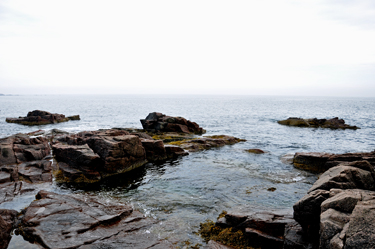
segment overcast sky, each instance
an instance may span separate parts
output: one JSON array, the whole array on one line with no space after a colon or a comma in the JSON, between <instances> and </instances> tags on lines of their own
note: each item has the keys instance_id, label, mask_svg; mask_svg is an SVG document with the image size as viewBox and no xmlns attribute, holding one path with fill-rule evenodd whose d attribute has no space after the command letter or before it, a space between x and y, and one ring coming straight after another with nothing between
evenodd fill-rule
<instances>
[{"instance_id":1,"label":"overcast sky","mask_svg":"<svg viewBox=\"0 0 375 249\"><path fill-rule=\"evenodd\" d=\"M0 94L63 94L68 93L141 94L224 94L352 96L375 97L375 0L298 0L294 1L274 0L198 0L169 0L112 0L101 1L89 0L0 0Z\"/></svg>"}]
</instances>

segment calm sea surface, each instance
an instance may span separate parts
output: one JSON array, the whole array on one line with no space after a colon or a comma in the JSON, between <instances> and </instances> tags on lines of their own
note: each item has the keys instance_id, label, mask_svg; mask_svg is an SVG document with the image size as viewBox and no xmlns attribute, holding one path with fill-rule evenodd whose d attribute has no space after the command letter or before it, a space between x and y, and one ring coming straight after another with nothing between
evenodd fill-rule
<instances>
[{"instance_id":1,"label":"calm sea surface","mask_svg":"<svg viewBox=\"0 0 375 249\"><path fill-rule=\"evenodd\" d=\"M161 222L149 231L172 241L189 241L193 244L203 242L193 233L199 229L199 223L209 219L215 219L222 210L265 210L288 209L305 194L315 180L317 176L294 168L290 165L282 163L280 159L284 155L302 151L342 153L350 152L371 151L375 150L375 98L283 97L259 96L171 96L114 95L43 95L39 96L0 96L0 137L5 137L20 132L24 133L40 129L47 130L55 128L71 132L117 127L132 128L142 128L139 120L144 118L151 112L157 111L172 116L181 116L196 122L208 132L204 135L216 135L225 134L248 140L235 145L194 153L180 159L157 165L151 164L136 170L127 176L122 176L93 190L88 191L72 189L54 184L50 190L62 193L75 193L79 195L92 195L112 201L129 203L147 215L157 219ZM50 125L29 127L5 122L6 117L26 116L28 112L36 109L65 114L67 116L79 114L82 120ZM343 118L347 124L359 126L360 130L340 130L297 128L278 125L277 121L288 117L319 118ZM31 200L21 198L9 203L3 203L0 208L13 208L18 210L27 206ZM244 151L251 148L258 148L269 152L261 155L250 154ZM25 247L19 239L14 238L9 248ZM277 188L274 192L266 191L271 187Z\"/></svg>"}]
</instances>

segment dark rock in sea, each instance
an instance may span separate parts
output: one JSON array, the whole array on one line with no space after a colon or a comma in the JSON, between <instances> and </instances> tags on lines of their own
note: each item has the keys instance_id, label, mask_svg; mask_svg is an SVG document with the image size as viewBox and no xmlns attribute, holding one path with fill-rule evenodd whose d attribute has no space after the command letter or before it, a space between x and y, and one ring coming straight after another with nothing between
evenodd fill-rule
<instances>
[{"instance_id":1,"label":"dark rock in sea","mask_svg":"<svg viewBox=\"0 0 375 249\"><path fill-rule=\"evenodd\" d=\"M141 139L135 135L129 135L128 131L118 130L103 130L97 131L82 132L74 135L61 138L60 140L68 144L57 143L53 145L53 153L58 164L59 169L58 180L80 183L90 183L97 182L109 176L126 172L143 165L147 162L146 157L146 151L142 144ZM152 151L149 147L149 154ZM154 155L150 154L150 158Z\"/></svg>"},{"instance_id":2,"label":"dark rock in sea","mask_svg":"<svg viewBox=\"0 0 375 249\"><path fill-rule=\"evenodd\" d=\"M4 249L8 248L8 245L11 239L11 232L13 231L16 218L18 214L18 212L14 210L2 209L0 209L0 249Z\"/></svg>"},{"instance_id":3,"label":"dark rock in sea","mask_svg":"<svg viewBox=\"0 0 375 249\"><path fill-rule=\"evenodd\" d=\"M266 152L260 149L259 149L253 148L255 149L250 149L246 150L246 152L254 154L262 154L266 153Z\"/></svg>"},{"instance_id":4,"label":"dark rock in sea","mask_svg":"<svg viewBox=\"0 0 375 249\"><path fill-rule=\"evenodd\" d=\"M177 158L177 157L189 155L189 153L180 147L179 146L169 145L165 145L166 155L167 153L168 158Z\"/></svg>"},{"instance_id":5,"label":"dark rock in sea","mask_svg":"<svg viewBox=\"0 0 375 249\"><path fill-rule=\"evenodd\" d=\"M115 248L173 248L169 242L159 239L156 234L152 234L148 231L157 221L151 218L146 217L138 211L133 210L131 206L119 203L111 203L88 197L83 197L68 195L62 195L45 191L39 191L35 200L24 210L23 214L20 218L21 222L18 228L18 232L27 240L38 244L45 248L79 248L84 249Z\"/></svg>"},{"instance_id":6,"label":"dark rock in sea","mask_svg":"<svg viewBox=\"0 0 375 249\"><path fill-rule=\"evenodd\" d=\"M178 141L174 142L170 142L169 144L174 145L176 145L187 151L192 152L208 149L217 147L221 147L225 145L231 145L239 142L243 142L247 140L237 138L235 137L224 135L215 135L213 136L206 136L202 138L197 138Z\"/></svg>"},{"instance_id":7,"label":"dark rock in sea","mask_svg":"<svg viewBox=\"0 0 375 249\"><path fill-rule=\"evenodd\" d=\"M145 119L140 119L144 130L151 132L168 132L189 133L202 134L206 132L196 123L181 117L175 117L167 116L161 113L153 112L148 115Z\"/></svg>"},{"instance_id":8,"label":"dark rock in sea","mask_svg":"<svg viewBox=\"0 0 375 249\"><path fill-rule=\"evenodd\" d=\"M279 124L291 126L302 127L319 128L342 129L360 129L358 128L360 127L347 125L344 120L337 117L330 119L316 119L318 118L305 119L293 117L290 117L289 119L283 120L278 121Z\"/></svg>"},{"instance_id":9,"label":"dark rock in sea","mask_svg":"<svg viewBox=\"0 0 375 249\"><path fill-rule=\"evenodd\" d=\"M328 169L343 163L348 163L358 161L365 161L369 162L373 166L375 166L375 151L371 152L354 153L336 154L327 153L309 152L299 152L294 155L293 164L295 167L313 172L320 173L324 172Z\"/></svg>"},{"instance_id":10,"label":"dark rock in sea","mask_svg":"<svg viewBox=\"0 0 375 249\"><path fill-rule=\"evenodd\" d=\"M36 110L29 112L26 117L12 118L6 118L6 122L11 123L17 123L25 125L40 125L51 124L69 121L70 120L80 120L80 119L79 115L77 115L66 117L62 114L51 113L46 111Z\"/></svg>"}]
</instances>

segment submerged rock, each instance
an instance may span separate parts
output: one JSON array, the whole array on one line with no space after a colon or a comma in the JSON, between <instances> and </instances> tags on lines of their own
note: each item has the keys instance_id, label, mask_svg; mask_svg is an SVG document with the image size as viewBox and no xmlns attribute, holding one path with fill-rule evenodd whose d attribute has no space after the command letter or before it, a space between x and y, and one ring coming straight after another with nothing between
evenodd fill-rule
<instances>
[{"instance_id":1,"label":"submerged rock","mask_svg":"<svg viewBox=\"0 0 375 249\"><path fill-rule=\"evenodd\" d=\"M246 150L246 152L254 154L262 154L266 153L266 152L260 149L259 149L253 148L255 149L250 149Z\"/></svg>"},{"instance_id":2,"label":"submerged rock","mask_svg":"<svg viewBox=\"0 0 375 249\"><path fill-rule=\"evenodd\" d=\"M131 206L118 203L103 202L99 200L87 197L81 198L77 196L63 195L45 191L40 191L37 195L35 200L24 211L18 231L26 240L40 244L44 248L107 248L173 248L168 242L160 239L154 234L147 233L147 230L158 221L146 217L138 211L134 211Z\"/></svg>"},{"instance_id":3,"label":"submerged rock","mask_svg":"<svg viewBox=\"0 0 375 249\"><path fill-rule=\"evenodd\" d=\"M145 119L140 119L144 130L154 132L170 132L189 133L202 134L206 131L200 127L197 123L193 122L182 117L175 117L167 116L161 113L153 112L148 115Z\"/></svg>"},{"instance_id":4,"label":"submerged rock","mask_svg":"<svg viewBox=\"0 0 375 249\"><path fill-rule=\"evenodd\" d=\"M320 127L320 128L341 129L360 129L358 128L360 127L347 125L344 120L337 117L330 119L316 119L318 118L305 119L293 117L290 117L289 119L283 120L278 121L279 124L291 126L304 127L316 128Z\"/></svg>"},{"instance_id":5,"label":"submerged rock","mask_svg":"<svg viewBox=\"0 0 375 249\"><path fill-rule=\"evenodd\" d=\"M174 145L176 145L187 151L192 152L208 149L217 147L221 147L225 145L231 145L239 142L243 142L247 140L237 138L235 137L224 135L215 135L213 136L206 136L202 138L197 138L178 141L169 143L169 144Z\"/></svg>"},{"instance_id":6,"label":"submerged rock","mask_svg":"<svg viewBox=\"0 0 375 249\"><path fill-rule=\"evenodd\" d=\"M29 112L26 117L12 118L6 118L6 122L11 123L17 123L25 125L40 125L51 124L69 121L70 120L80 120L80 119L79 115L77 115L66 117L62 114L52 113L45 111L38 110L34 110L34 111Z\"/></svg>"}]
</instances>

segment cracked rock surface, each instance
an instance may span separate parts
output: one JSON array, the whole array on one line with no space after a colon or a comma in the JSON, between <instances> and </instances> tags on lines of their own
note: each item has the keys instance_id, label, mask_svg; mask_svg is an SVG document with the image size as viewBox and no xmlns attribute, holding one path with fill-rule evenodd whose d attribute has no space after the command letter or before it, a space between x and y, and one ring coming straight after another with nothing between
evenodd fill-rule
<instances>
[{"instance_id":1,"label":"cracked rock surface","mask_svg":"<svg viewBox=\"0 0 375 249\"><path fill-rule=\"evenodd\" d=\"M133 210L130 206L119 203L109 203L92 198L66 195L62 195L41 190L36 197L37 198L24 212L18 231L29 241L38 243L45 248L144 248L172 248L168 242L160 239L155 234L149 233L147 229L157 222L156 220L146 217L141 213Z\"/></svg>"}]
</instances>

